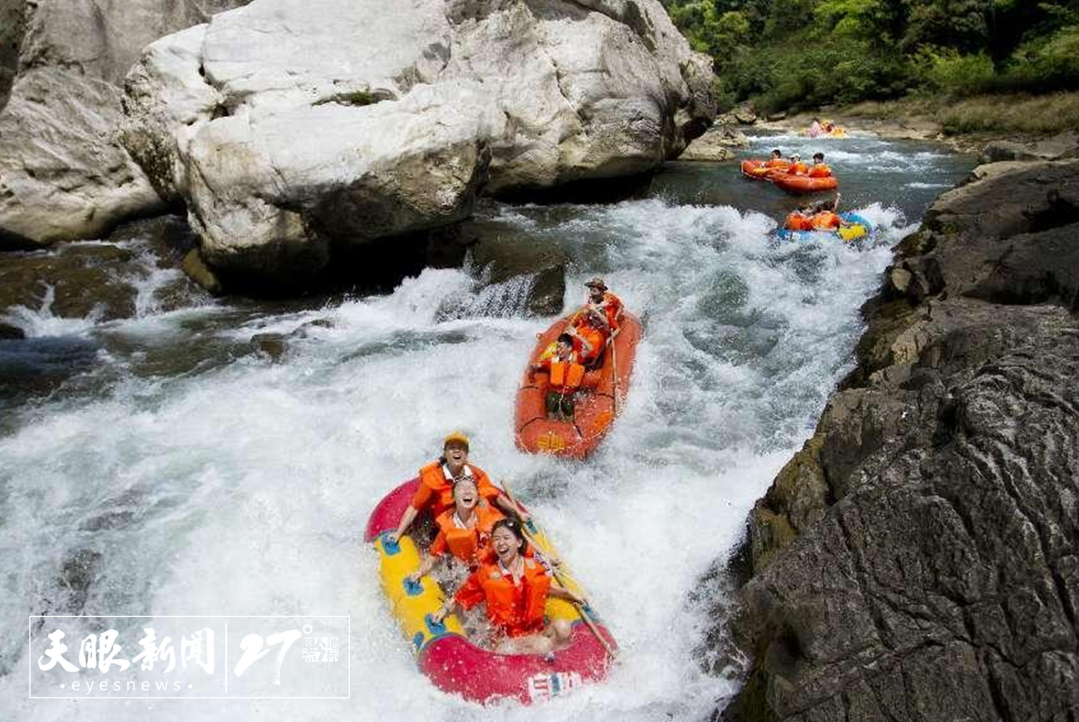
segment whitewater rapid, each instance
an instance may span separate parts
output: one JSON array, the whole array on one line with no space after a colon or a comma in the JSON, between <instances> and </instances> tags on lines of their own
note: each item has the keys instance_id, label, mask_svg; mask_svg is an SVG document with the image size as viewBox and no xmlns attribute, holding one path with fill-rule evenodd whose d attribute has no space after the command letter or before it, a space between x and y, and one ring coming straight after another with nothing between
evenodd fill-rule
<instances>
[{"instance_id":1,"label":"whitewater rapid","mask_svg":"<svg viewBox=\"0 0 1079 722\"><path fill-rule=\"evenodd\" d=\"M571 259L563 308L580 303L585 279L599 273L646 327L623 412L597 453L584 464L521 454L512 445L513 394L529 349L550 320L523 317L527 282L478 293L469 270L426 270L385 296L352 299L294 312L265 313L216 301L162 314L147 302L134 320L49 326L49 309L22 309L14 322L37 330L105 340L80 394L60 394L17 408L13 432L0 439L0 554L4 587L0 611L0 718L26 720L136 720L150 713L158 720L428 719L639 720L703 718L734 688L734 679L705 672L698 651L713 608L695 597L704 574L735 547L752 504L807 436L835 382L848 370L861 323L857 308L876 288L893 244L914 227L899 209L878 200L855 208L881 228L877 242L861 248L833 242L776 243L774 216L653 196L606 206L493 206L488 222L563 248ZM495 479L508 478L560 548L624 652L608 681L530 709L508 702L491 711L437 691L420 672L379 588L376 554L362 543L362 527L377 500L437 454L442 436L456 428L472 436L472 459ZM26 616L62 612L77 600L81 614L212 615L351 614L351 698L346 700L95 701L27 699ZM294 333L281 360L239 351L255 333ZM85 592L64 587L59 569L79 554L94 557L93 580ZM183 358L174 366L146 359Z\"/></svg>"}]
</instances>

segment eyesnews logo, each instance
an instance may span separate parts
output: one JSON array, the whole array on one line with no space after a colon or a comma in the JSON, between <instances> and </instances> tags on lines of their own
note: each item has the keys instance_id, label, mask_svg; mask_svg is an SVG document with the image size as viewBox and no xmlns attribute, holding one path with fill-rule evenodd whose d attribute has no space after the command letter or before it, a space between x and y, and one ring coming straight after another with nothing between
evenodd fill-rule
<instances>
[{"instance_id":1,"label":"eyesnews logo","mask_svg":"<svg viewBox=\"0 0 1079 722\"><path fill-rule=\"evenodd\" d=\"M237 617L33 616L29 618L30 698L98 698L121 699L156 698L349 698L349 616L309 617Z\"/></svg>"}]
</instances>

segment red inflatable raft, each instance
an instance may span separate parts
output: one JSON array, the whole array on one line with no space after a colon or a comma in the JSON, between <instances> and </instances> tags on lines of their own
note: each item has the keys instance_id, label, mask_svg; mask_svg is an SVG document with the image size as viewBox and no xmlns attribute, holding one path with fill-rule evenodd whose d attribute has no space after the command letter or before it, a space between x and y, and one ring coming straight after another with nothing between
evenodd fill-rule
<instances>
[{"instance_id":1,"label":"red inflatable raft","mask_svg":"<svg viewBox=\"0 0 1079 722\"><path fill-rule=\"evenodd\" d=\"M545 400L548 375L541 372L530 378L528 370L555 341L558 335L564 331L568 319L559 319L541 335L529 359L516 399L515 418L516 444L519 449L532 453L547 453L581 459L593 452L605 435L621 407L628 386L641 329L639 319L626 312L613 342L604 352L601 368L586 373L577 396L573 421L560 421L547 418Z\"/></svg>"},{"instance_id":2,"label":"red inflatable raft","mask_svg":"<svg viewBox=\"0 0 1079 722\"><path fill-rule=\"evenodd\" d=\"M607 673L610 657L595 634L602 634L611 643L612 637L589 607L582 610L596 626L595 633L583 623L579 612L565 601L549 598L545 610L549 618L566 618L572 622L571 644L548 658L536 655L501 654L483 649L469 641L456 616L447 617L442 623L434 623L431 616L446 599L445 592L428 576L413 584L407 577L421 564L419 552L411 536L405 535L396 545L386 536L395 528L418 487L419 479L413 479L403 483L384 497L371 514L366 530L366 541L373 543L380 556L380 574L384 591L392 604L394 614L412 643L418 666L438 688L476 702L484 703L502 698L515 698L526 704L545 700L588 682L602 679ZM545 534L530 521L529 528L539 552L550 558L558 557ZM572 580L564 563L558 567L563 582L580 594L584 592Z\"/></svg>"},{"instance_id":3,"label":"red inflatable raft","mask_svg":"<svg viewBox=\"0 0 1079 722\"><path fill-rule=\"evenodd\" d=\"M817 178L801 175L794 175L786 173L777 173L768 177L773 183L788 193L797 194L803 194L836 189L839 184L837 178L830 176Z\"/></svg>"}]
</instances>

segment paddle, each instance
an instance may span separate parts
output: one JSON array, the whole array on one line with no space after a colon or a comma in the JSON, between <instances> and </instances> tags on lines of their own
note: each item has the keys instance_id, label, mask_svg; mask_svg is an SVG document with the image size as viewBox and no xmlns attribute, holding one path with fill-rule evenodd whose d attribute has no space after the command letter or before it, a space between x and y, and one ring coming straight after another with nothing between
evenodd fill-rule
<instances>
[{"instance_id":1,"label":"paddle","mask_svg":"<svg viewBox=\"0 0 1079 722\"><path fill-rule=\"evenodd\" d=\"M613 385L612 390L612 418L618 416L618 373L616 349L615 340L622 328L617 328L611 335L608 342L612 363L612 381Z\"/></svg>"},{"instance_id":2,"label":"paddle","mask_svg":"<svg viewBox=\"0 0 1079 722\"><path fill-rule=\"evenodd\" d=\"M577 603L571 603L581 618L612 659L617 659L617 652L599 631L590 617L584 610L584 606ZM519 509L524 509L516 500L511 491L507 482L503 479L500 483L503 491L512 504ZM557 582L562 586L568 589L564 574L552 563L551 570ZM523 523L520 528L527 540L538 548L534 536Z\"/></svg>"}]
</instances>

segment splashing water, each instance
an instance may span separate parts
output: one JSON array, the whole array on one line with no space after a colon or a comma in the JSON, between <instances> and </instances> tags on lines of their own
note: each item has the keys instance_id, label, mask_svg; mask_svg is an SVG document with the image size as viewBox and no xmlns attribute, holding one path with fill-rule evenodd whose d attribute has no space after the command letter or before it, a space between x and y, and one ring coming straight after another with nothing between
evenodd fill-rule
<instances>
[{"instance_id":1,"label":"splashing water","mask_svg":"<svg viewBox=\"0 0 1079 722\"><path fill-rule=\"evenodd\" d=\"M428 269L387 296L348 300L321 308L287 313L242 312L223 306L188 309L96 328L94 318L80 320L80 332L139 339L136 351L113 347L114 369L102 371L101 390L77 399L60 393L21 411L25 420L0 441L0 565L6 588L0 606L0 713L4 719L143 719L151 709L155 719L380 719L637 720L705 718L736 680L706 673L695 657L709 609L693 596L709 567L737 544L749 508L808 434L834 383L846 371L861 324L857 309L877 285L890 251L921 211L878 200L856 208L880 228L879 242L860 249L832 241L776 242L776 216L682 200L668 188L662 195L605 206L495 206L485 221L560 247L571 260L564 306L580 303L585 279L598 273L644 321L645 329L623 414L594 457L583 464L523 455L513 448L513 398L519 375L535 337L551 320L521 318L530 278L479 290L470 271ZM496 479L506 477L546 527L624 650L608 681L530 709L509 702L486 710L439 692L420 674L379 588L376 556L362 544L362 525L380 497L436 455L443 434L458 427L473 436L472 459ZM347 700L104 702L80 704L26 699L26 614L350 614L352 698ZM255 333L285 333L289 351L278 363L239 350ZM141 365L138 354L176 357L177 369ZM64 572L75 561L85 562L87 583L75 585ZM740 183L725 167L722 182Z\"/></svg>"},{"instance_id":2,"label":"splashing water","mask_svg":"<svg viewBox=\"0 0 1079 722\"><path fill-rule=\"evenodd\" d=\"M36 309L23 305L17 305L9 308L6 313L0 316L0 320L21 329L27 337L32 338L85 335L98 323L103 315L103 311L99 306L92 310L86 317L76 318L57 317L51 310L55 300L55 287L44 282L42 286L44 291L40 307Z\"/></svg>"}]
</instances>

